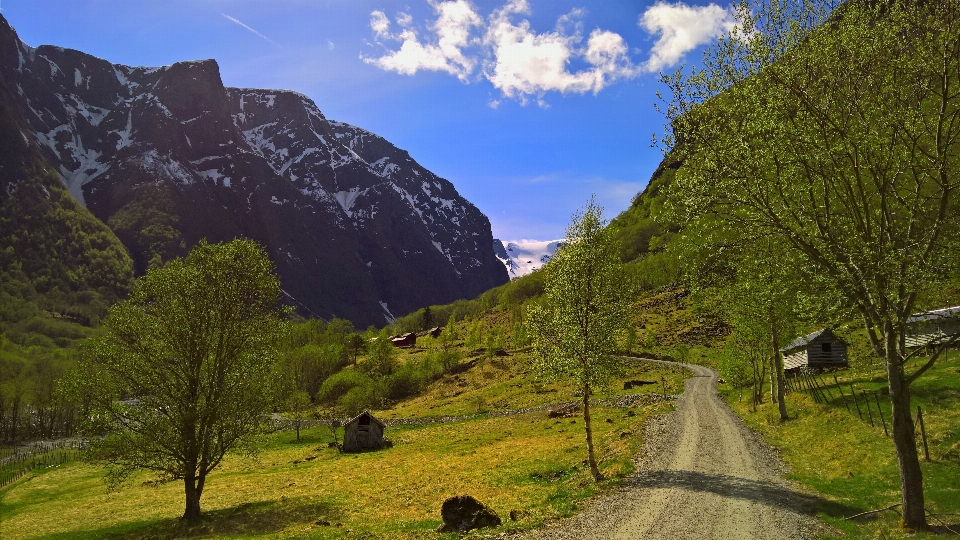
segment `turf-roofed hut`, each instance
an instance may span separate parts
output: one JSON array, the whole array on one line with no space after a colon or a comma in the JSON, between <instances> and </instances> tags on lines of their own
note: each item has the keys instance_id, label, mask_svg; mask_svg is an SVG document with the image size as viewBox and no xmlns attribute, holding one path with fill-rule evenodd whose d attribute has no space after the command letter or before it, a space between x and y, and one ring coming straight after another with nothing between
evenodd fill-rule
<instances>
[{"instance_id":1,"label":"turf-roofed hut","mask_svg":"<svg viewBox=\"0 0 960 540\"><path fill-rule=\"evenodd\" d=\"M798 338L782 349L784 366L785 371L789 374L794 374L805 370L820 371L839 368L848 366L847 343L835 335L829 327Z\"/></svg>"},{"instance_id":2,"label":"turf-roofed hut","mask_svg":"<svg viewBox=\"0 0 960 540\"><path fill-rule=\"evenodd\" d=\"M944 343L960 333L960 305L916 314L907 319L907 330L904 338L906 347L920 347Z\"/></svg>"},{"instance_id":3,"label":"turf-roofed hut","mask_svg":"<svg viewBox=\"0 0 960 540\"><path fill-rule=\"evenodd\" d=\"M348 421L345 425L344 441L342 447L343 452L359 452L367 450L376 450L385 446L384 434L385 428L385 423L374 417L369 411L365 411Z\"/></svg>"}]
</instances>

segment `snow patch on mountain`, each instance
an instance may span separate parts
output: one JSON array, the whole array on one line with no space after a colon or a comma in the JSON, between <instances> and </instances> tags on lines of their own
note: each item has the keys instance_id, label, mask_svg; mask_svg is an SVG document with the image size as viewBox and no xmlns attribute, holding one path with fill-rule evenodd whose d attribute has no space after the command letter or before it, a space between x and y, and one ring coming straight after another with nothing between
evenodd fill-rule
<instances>
[{"instance_id":1,"label":"snow patch on mountain","mask_svg":"<svg viewBox=\"0 0 960 540\"><path fill-rule=\"evenodd\" d=\"M505 266L511 278L518 278L540 269L552 259L558 247L564 244L564 239L546 241L530 240L511 241L504 243L500 240L494 239L494 250L497 257Z\"/></svg>"}]
</instances>

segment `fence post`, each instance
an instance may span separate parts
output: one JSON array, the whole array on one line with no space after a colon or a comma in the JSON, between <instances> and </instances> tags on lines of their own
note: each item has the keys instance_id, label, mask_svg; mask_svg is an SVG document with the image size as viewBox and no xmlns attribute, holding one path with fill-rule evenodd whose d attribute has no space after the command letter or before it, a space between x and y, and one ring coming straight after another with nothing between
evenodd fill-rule
<instances>
[{"instance_id":1,"label":"fence post","mask_svg":"<svg viewBox=\"0 0 960 540\"><path fill-rule=\"evenodd\" d=\"M867 410L868 410L868 416L871 427L875 427L875 425L872 416L872 412L870 406L869 400L867 398L865 394L865 391L861 390L861 396L865 402Z\"/></svg>"},{"instance_id":2,"label":"fence post","mask_svg":"<svg viewBox=\"0 0 960 540\"><path fill-rule=\"evenodd\" d=\"M925 461L929 462L930 460L927 439L925 432L925 428L922 413L921 407L917 405L918 417L918 422L920 427L923 445L924 451Z\"/></svg>"},{"instance_id":3,"label":"fence post","mask_svg":"<svg viewBox=\"0 0 960 540\"><path fill-rule=\"evenodd\" d=\"M863 420L861 409L860 409L856 394L855 389L852 382L850 384L851 393L853 397L853 399L855 403L859 418Z\"/></svg>"},{"instance_id":4,"label":"fence post","mask_svg":"<svg viewBox=\"0 0 960 540\"><path fill-rule=\"evenodd\" d=\"M834 375L835 383L837 387L841 397L841 401L842 401L847 411L849 412L850 410L849 406L843 393L842 388L839 383L835 374Z\"/></svg>"},{"instance_id":5,"label":"fence post","mask_svg":"<svg viewBox=\"0 0 960 540\"><path fill-rule=\"evenodd\" d=\"M889 433L886 425L884 416L883 416L881 407L880 406L880 401L877 393L875 391L874 395L875 399L878 409L878 413L880 417L884 428L885 436L889 437Z\"/></svg>"}]
</instances>

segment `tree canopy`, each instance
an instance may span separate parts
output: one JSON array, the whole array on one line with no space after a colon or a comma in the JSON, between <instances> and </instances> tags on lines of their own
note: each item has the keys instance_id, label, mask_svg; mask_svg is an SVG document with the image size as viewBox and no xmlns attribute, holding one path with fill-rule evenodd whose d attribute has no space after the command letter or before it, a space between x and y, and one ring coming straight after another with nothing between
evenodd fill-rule
<instances>
[{"instance_id":1,"label":"tree canopy","mask_svg":"<svg viewBox=\"0 0 960 540\"><path fill-rule=\"evenodd\" d=\"M89 343L74 382L84 397L92 403L92 417L100 419L108 435L93 446L93 456L109 465L112 478L119 481L138 468L155 471L162 480L184 480L186 502L183 518L194 518L200 514L200 500L207 475L218 467L227 453L239 449L263 428L274 399L274 389L271 382L278 353L278 342L286 327L278 302L279 284L263 248L248 239L221 244L198 243L187 257L150 270L136 283L129 299L114 304L103 323L104 334Z\"/></svg>"},{"instance_id":2,"label":"tree canopy","mask_svg":"<svg viewBox=\"0 0 960 540\"><path fill-rule=\"evenodd\" d=\"M828 288L861 314L870 335L882 337L893 415L893 436L900 468L904 523L909 528L925 528L922 483L910 412L909 384L930 367L941 352L913 373L906 373L907 352L901 338L923 292L956 271L955 241L958 230L960 129L960 7L954 2L804 0L764 0L740 4L736 28L706 54L703 68L664 77L673 94L666 111L671 124L665 142L683 163L670 193L681 214L718 221L725 226L775 240L790 250L794 259L814 270Z\"/></svg>"}]
</instances>

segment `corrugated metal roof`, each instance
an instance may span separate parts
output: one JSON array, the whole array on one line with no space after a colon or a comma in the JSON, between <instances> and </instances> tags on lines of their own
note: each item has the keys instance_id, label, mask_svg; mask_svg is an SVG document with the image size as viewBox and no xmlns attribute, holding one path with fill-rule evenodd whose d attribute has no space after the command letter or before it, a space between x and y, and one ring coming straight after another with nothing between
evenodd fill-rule
<instances>
[{"instance_id":1,"label":"corrugated metal roof","mask_svg":"<svg viewBox=\"0 0 960 540\"><path fill-rule=\"evenodd\" d=\"M960 316L960 306L955 306L914 314L905 321L909 324L917 322L930 320L952 318Z\"/></svg>"}]
</instances>

